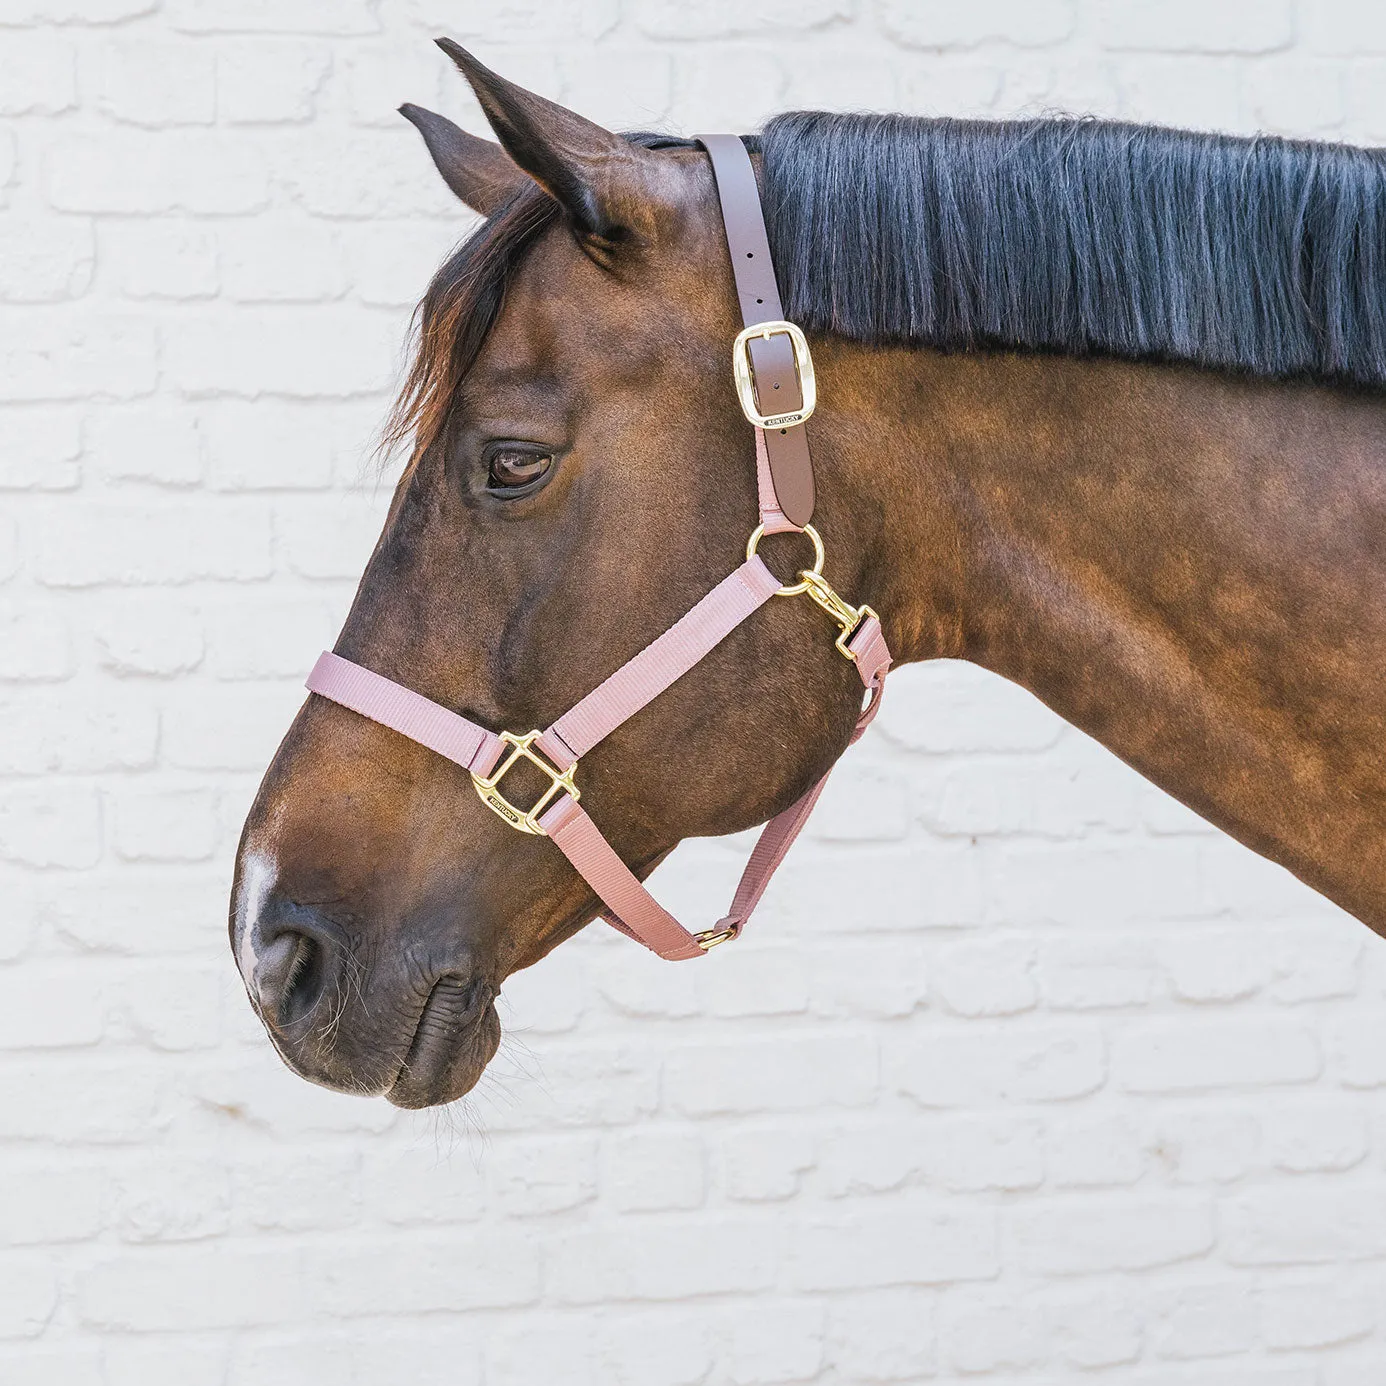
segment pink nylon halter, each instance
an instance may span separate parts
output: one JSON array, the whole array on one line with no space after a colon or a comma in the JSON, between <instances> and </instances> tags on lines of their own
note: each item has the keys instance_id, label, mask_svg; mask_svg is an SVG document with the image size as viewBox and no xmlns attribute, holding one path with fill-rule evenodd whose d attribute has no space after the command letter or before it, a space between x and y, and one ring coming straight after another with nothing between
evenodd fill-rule
<instances>
[{"instance_id":1,"label":"pink nylon halter","mask_svg":"<svg viewBox=\"0 0 1386 1386\"><path fill-rule=\"evenodd\" d=\"M581 757L703 659L727 635L783 589L759 557L753 554L671 627L543 731L520 737L492 732L409 689L330 652L323 652L306 681L308 689L416 741L470 771L484 802L514 827L548 836L604 903L604 917L616 928L670 961L700 957L714 945L738 936L820 796L828 775L766 824L740 880L728 913L712 928L692 933L665 911L619 857L582 806L572 773ZM869 696L849 743L855 743L877 712L891 658L877 615L868 608L850 608L824 582L816 584L828 596L809 594L844 627L838 647L854 664ZM498 786L509 766L522 756L547 773L552 784L534 811L526 812L506 801ZM800 530L785 517L777 498L763 430L755 426L759 513L764 533ZM717 145L717 158L727 158L727 143Z\"/></svg>"}]
</instances>

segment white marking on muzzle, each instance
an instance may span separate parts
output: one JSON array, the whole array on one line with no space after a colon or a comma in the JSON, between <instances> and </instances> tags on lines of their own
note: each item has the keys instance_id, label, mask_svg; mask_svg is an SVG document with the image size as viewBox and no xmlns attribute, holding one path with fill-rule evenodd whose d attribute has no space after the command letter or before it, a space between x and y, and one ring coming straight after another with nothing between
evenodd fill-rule
<instances>
[{"instance_id":1,"label":"white marking on muzzle","mask_svg":"<svg viewBox=\"0 0 1386 1386\"><path fill-rule=\"evenodd\" d=\"M252 985L257 961L256 938L260 916L277 878L277 863L271 854L251 850L246 857L236 902L237 962L247 989Z\"/></svg>"}]
</instances>

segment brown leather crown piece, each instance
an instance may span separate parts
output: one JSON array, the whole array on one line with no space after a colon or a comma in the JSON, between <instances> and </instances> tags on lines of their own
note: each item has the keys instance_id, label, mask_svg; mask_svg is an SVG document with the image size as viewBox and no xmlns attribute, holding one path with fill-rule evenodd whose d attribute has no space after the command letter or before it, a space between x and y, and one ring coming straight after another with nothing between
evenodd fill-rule
<instances>
[{"instance_id":1,"label":"brown leather crown piece","mask_svg":"<svg viewBox=\"0 0 1386 1386\"><path fill-rule=\"evenodd\" d=\"M733 273L744 325L748 327L783 320L784 311L776 279L754 169L743 142L735 135L713 134L698 136L711 161L724 220ZM763 433L777 501L784 516L799 528L809 523L814 509L814 482L805 423L775 423L778 415L793 414L804 408L804 395L792 339L779 331L767 337L751 337L747 347L754 373L756 399L761 413L770 417Z\"/></svg>"}]
</instances>

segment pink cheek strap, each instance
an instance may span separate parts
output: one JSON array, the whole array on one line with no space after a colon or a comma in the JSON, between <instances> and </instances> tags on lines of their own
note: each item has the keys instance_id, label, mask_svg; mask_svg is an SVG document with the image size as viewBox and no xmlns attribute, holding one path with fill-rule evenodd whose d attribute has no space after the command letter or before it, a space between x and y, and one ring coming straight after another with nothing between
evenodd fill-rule
<instances>
[{"instance_id":1,"label":"pink cheek strap","mask_svg":"<svg viewBox=\"0 0 1386 1386\"><path fill-rule=\"evenodd\" d=\"M752 853L727 915L710 929L692 933L665 911L620 858L574 795L562 789L537 820L537 828L554 842L605 905L604 915L613 926L670 961L699 957L713 945L738 936L826 785L826 774L793 804L769 821ZM539 762L554 782L608 734L675 682L778 591L778 582L758 557L751 557L710 592L693 609L533 740L558 772ZM306 680L308 689L405 735L470 771L476 780L490 776L513 743L396 682L325 651ZM844 644L870 696L850 740L855 742L876 714L891 659L877 616L868 612Z\"/></svg>"}]
</instances>

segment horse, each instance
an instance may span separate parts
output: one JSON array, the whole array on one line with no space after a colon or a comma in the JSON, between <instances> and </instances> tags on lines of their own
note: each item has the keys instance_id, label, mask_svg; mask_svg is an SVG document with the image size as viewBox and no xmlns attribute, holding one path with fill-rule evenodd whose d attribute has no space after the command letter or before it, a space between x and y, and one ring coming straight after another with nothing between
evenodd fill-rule
<instances>
[{"instance_id":1,"label":"horse","mask_svg":"<svg viewBox=\"0 0 1386 1386\"><path fill-rule=\"evenodd\" d=\"M1386 935L1386 410L1386 157L1373 150L1061 118L993 122L800 112L778 116L748 139L785 314L810 342L818 400L811 424L815 511L835 583L869 605L897 662L964 658L1021 685L1177 799ZM405 106L442 178L485 223L442 265L419 306L417 350L387 432L413 446L334 654L484 729L542 727L624 665L736 568L756 513L758 468L727 363L742 318L716 183L704 145L672 136L615 134L496 75L457 45L439 40L475 93L499 143L473 137L437 114ZM487 810L465 769L341 702L311 693L287 731L248 814L237 855L228 928L250 1000L287 1065L311 1081L416 1108L467 1093L498 1047L498 988L596 918L603 903L554 845ZM581 760L581 801L639 880L685 838L737 832L785 812L817 784L854 735L863 687L810 602L769 601ZM505 795L553 791L556 773L531 754L514 767ZM769 535L760 553L777 574L803 562L803 534Z\"/></svg>"}]
</instances>

